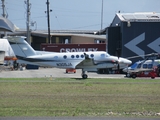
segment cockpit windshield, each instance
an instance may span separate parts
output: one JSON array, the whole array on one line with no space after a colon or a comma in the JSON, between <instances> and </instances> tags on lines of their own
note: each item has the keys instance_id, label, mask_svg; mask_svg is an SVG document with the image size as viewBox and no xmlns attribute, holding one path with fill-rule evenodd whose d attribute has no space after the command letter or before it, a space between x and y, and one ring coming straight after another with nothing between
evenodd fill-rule
<instances>
[{"instance_id":1,"label":"cockpit windshield","mask_svg":"<svg viewBox=\"0 0 160 120\"><path fill-rule=\"evenodd\" d=\"M138 63L137 62L135 63L130 67L133 69L135 69L137 67Z\"/></svg>"},{"instance_id":2,"label":"cockpit windshield","mask_svg":"<svg viewBox=\"0 0 160 120\"><path fill-rule=\"evenodd\" d=\"M103 59L104 57L108 57L111 56L107 53L103 53L100 55Z\"/></svg>"},{"instance_id":3,"label":"cockpit windshield","mask_svg":"<svg viewBox=\"0 0 160 120\"><path fill-rule=\"evenodd\" d=\"M142 64L140 62L137 67L137 68L141 68Z\"/></svg>"},{"instance_id":4,"label":"cockpit windshield","mask_svg":"<svg viewBox=\"0 0 160 120\"><path fill-rule=\"evenodd\" d=\"M106 57L109 57L111 55L107 53L106 52Z\"/></svg>"}]
</instances>

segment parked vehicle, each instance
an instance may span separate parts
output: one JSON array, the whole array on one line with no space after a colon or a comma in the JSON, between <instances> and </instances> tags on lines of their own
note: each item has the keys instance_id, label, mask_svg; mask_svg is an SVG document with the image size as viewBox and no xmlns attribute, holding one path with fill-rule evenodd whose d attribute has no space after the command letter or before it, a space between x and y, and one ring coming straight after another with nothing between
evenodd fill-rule
<instances>
[{"instance_id":1,"label":"parked vehicle","mask_svg":"<svg viewBox=\"0 0 160 120\"><path fill-rule=\"evenodd\" d=\"M69 69L66 69L66 73L76 73L76 69L71 68L67 68Z\"/></svg>"}]
</instances>

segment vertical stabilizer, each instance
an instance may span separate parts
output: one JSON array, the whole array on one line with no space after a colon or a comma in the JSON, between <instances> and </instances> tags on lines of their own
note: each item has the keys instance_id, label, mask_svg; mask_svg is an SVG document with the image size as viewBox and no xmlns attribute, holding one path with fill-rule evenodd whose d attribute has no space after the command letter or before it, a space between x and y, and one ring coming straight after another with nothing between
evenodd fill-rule
<instances>
[{"instance_id":1,"label":"vertical stabilizer","mask_svg":"<svg viewBox=\"0 0 160 120\"><path fill-rule=\"evenodd\" d=\"M6 40L7 38L14 52L18 59L19 58L27 57L31 56L36 55L36 53L34 49L27 43L26 38L27 37L19 36L8 36L7 35Z\"/></svg>"}]
</instances>

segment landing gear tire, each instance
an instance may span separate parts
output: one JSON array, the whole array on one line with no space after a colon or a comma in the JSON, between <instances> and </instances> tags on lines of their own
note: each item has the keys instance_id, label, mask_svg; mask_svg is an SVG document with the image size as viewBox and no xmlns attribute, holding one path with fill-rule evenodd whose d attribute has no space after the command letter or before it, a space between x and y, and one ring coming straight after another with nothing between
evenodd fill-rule
<instances>
[{"instance_id":1,"label":"landing gear tire","mask_svg":"<svg viewBox=\"0 0 160 120\"><path fill-rule=\"evenodd\" d=\"M128 78L132 76L128 73L126 73L126 77L128 77Z\"/></svg>"},{"instance_id":2,"label":"landing gear tire","mask_svg":"<svg viewBox=\"0 0 160 120\"><path fill-rule=\"evenodd\" d=\"M85 79L89 78L88 77L88 75L86 74L82 74L82 78Z\"/></svg>"},{"instance_id":3,"label":"landing gear tire","mask_svg":"<svg viewBox=\"0 0 160 120\"><path fill-rule=\"evenodd\" d=\"M160 77L160 71L158 74L158 77Z\"/></svg>"},{"instance_id":4,"label":"landing gear tire","mask_svg":"<svg viewBox=\"0 0 160 120\"><path fill-rule=\"evenodd\" d=\"M132 77L134 79L137 77L136 74L133 74Z\"/></svg>"},{"instance_id":5,"label":"landing gear tire","mask_svg":"<svg viewBox=\"0 0 160 120\"><path fill-rule=\"evenodd\" d=\"M155 79L154 75L153 77L152 75L151 79Z\"/></svg>"}]
</instances>

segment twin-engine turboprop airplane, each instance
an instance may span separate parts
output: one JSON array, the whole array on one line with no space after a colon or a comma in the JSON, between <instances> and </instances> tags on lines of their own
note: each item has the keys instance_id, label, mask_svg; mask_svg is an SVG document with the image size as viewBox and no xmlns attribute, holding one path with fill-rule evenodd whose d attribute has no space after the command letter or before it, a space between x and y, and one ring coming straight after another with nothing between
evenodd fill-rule
<instances>
[{"instance_id":1,"label":"twin-engine turboprop airplane","mask_svg":"<svg viewBox=\"0 0 160 120\"><path fill-rule=\"evenodd\" d=\"M82 69L82 78L86 79L88 77L86 73L85 75L85 71L96 71L101 68L112 68L118 65L126 67L132 63L131 61L124 58L113 56L110 55L104 51L90 52L71 52L61 53L40 51L36 51L25 41L26 37L14 36L8 36L7 38L15 54L18 59L18 62L21 63L37 65L42 66L49 66L54 67L67 69L68 68Z\"/></svg>"}]
</instances>

